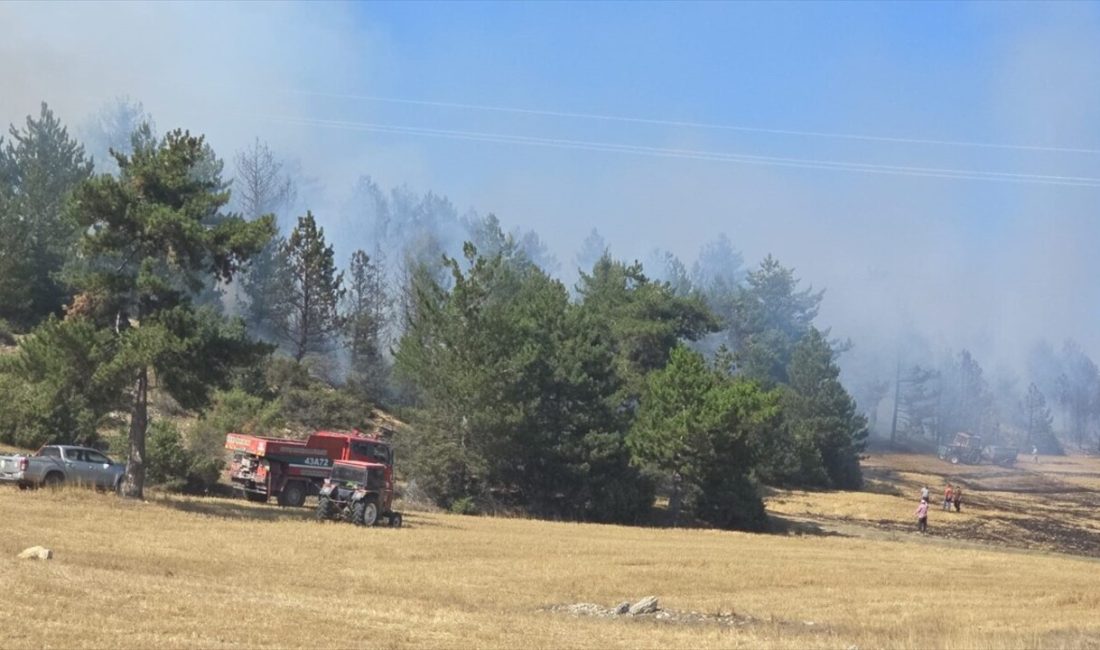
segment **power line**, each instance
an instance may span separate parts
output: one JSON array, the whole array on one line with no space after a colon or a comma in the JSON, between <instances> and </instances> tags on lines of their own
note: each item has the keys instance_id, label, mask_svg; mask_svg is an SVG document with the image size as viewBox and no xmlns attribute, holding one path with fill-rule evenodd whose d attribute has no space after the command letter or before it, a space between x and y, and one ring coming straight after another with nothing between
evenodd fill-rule
<instances>
[{"instance_id":1,"label":"power line","mask_svg":"<svg viewBox=\"0 0 1100 650\"><path fill-rule=\"evenodd\" d=\"M758 127L701 122L551 110L435 101L367 95L296 90L286 90L291 94L413 105L518 114L668 126L779 135L894 143L1033 151L1086 154L1095 155L1100 154L1100 149L1057 146L983 142L909 137L882 136L861 134Z\"/></svg>"},{"instance_id":2,"label":"power line","mask_svg":"<svg viewBox=\"0 0 1100 650\"><path fill-rule=\"evenodd\" d=\"M614 143L440 129L410 126L275 115L258 115L263 119L287 124L372 132L422 136L448 139L617 153L757 165L923 177L1086 187L1100 187L1100 178L958 169L918 167L854 162L777 157L748 154L678 149Z\"/></svg>"}]
</instances>

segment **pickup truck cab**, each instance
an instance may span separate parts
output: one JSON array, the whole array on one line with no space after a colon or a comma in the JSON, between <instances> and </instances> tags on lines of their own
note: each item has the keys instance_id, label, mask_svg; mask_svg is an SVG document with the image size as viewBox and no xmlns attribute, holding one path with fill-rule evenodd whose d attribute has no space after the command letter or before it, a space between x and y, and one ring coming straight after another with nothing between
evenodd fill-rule
<instances>
[{"instance_id":1,"label":"pickup truck cab","mask_svg":"<svg viewBox=\"0 0 1100 650\"><path fill-rule=\"evenodd\" d=\"M41 486L56 486L66 483L70 483L108 489L118 489L125 472L125 465L116 462L97 450L85 447L68 445L49 445L43 447L33 456L20 455L0 456L0 482L16 483L22 489Z\"/></svg>"}]
</instances>

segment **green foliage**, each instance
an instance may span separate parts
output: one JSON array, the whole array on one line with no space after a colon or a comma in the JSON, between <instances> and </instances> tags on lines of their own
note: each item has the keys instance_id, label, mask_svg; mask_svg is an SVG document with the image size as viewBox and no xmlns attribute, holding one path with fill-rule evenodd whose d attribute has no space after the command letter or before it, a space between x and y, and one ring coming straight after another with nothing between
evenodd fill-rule
<instances>
[{"instance_id":1,"label":"green foliage","mask_svg":"<svg viewBox=\"0 0 1100 650\"><path fill-rule=\"evenodd\" d=\"M220 391L213 396L211 408L204 413L198 425L198 431L209 430L219 437L231 432L260 435L282 425L283 421L279 409L279 404L248 393L238 388Z\"/></svg>"},{"instance_id":2,"label":"green foliage","mask_svg":"<svg viewBox=\"0 0 1100 650\"><path fill-rule=\"evenodd\" d=\"M759 527L763 522L763 505L752 478L752 471L758 459L759 440L764 430L775 427L778 420L777 394L762 391L751 381L731 378L707 366L702 356L680 345L672 350L668 366L648 376L637 419L628 439L628 444L637 461L665 478L672 487L671 510L678 519L681 504L706 522L725 527Z\"/></svg>"},{"instance_id":3,"label":"green foliage","mask_svg":"<svg viewBox=\"0 0 1100 650\"><path fill-rule=\"evenodd\" d=\"M367 429L372 406L347 390L335 388L322 381L311 376L307 368L288 359L272 358L269 362L266 373L266 381L269 395L276 398L279 417L288 423L295 423L310 429Z\"/></svg>"},{"instance_id":4,"label":"green foliage","mask_svg":"<svg viewBox=\"0 0 1100 650\"><path fill-rule=\"evenodd\" d=\"M0 138L0 318L7 319L26 330L51 314L59 315L70 294L58 276L80 231L64 214L73 189L92 174L92 161L85 157L84 148L69 136L67 130L43 102L37 119L28 116L23 130L10 126L11 141L4 144Z\"/></svg>"},{"instance_id":5,"label":"green foliage","mask_svg":"<svg viewBox=\"0 0 1100 650\"><path fill-rule=\"evenodd\" d=\"M808 288L800 290L793 269L785 268L769 254L757 269L748 273L747 284L729 307L729 313L722 314L731 336L731 349L735 350L738 369L747 376L772 385L787 382L787 371L795 346L809 331L816 316L823 294Z\"/></svg>"},{"instance_id":6,"label":"green foliage","mask_svg":"<svg viewBox=\"0 0 1100 650\"><path fill-rule=\"evenodd\" d=\"M221 459L224 455L225 434L232 432L260 435L271 435L272 431L284 424L279 402L267 400L250 394L239 388L216 392L213 396L211 408L204 413L192 432L190 448L198 456L205 459Z\"/></svg>"},{"instance_id":7,"label":"green foliage","mask_svg":"<svg viewBox=\"0 0 1100 650\"><path fill-rule=\"evenodd\" d=\"M475 515L479 514L479 509L474 499L468 496L456 499L449 507L449 511L454 514L467 515Z\"/></svg>"},{"instance_id":8,"label":"green foliage","mask_svg":"<svg viewBox=\"0 0 1100 650\"><path fill-rule=\"evenodd\" d=\"M206 493L216 482L224 466L224 454L211 455L208 451L193 449L186 444L178 428L171 422L160 420L150 423L148 441L148 457L147 478L150 482L168 490L196 494Z\"/></svg>"},{"instance_id":9,"label":"green foliage","mask_svg":"<svg viewBox=\"0 0 1100 650\"><path fill-rule=\"evenodd\" d=\"M92 323L84 319L59 320L52 317L23 339L17 354L5 359L0 366L0 398L7 406L0 410L0 438L12 444L31 448L50 443L92 444L98 440L97 428L107 414L120 406L122 399L118 386L118 378L108 363L114 354L114 342L110 334L97 329Z\"/></svg>"},{"instance_id":10,"label":"green foliage","mask_svg":"<svg viewBox=\"0 0 1100 650\"><path fill-rule=\"evenodd\" d=\"M387 381L388 369L383 356L383 331L386 324L387 299L383 269L362 250L358 250L353 253L348 271L348 284L345 314L347 344L350 358L350 370L347 382L350 389L363 400L377 403L384 397Z\"/></svg>"},{"instance_id":11,"label":"green foliage","mask_svg":"<svg viewBox=\"0 0 1100 650\"><path fill-rule=\"evenodd\" d=\"M790 382L782 394L785 417L793 437L798 457L797 483L845 489L858 489L863 483L858 459L867 435L866 420L858 411L854 401L841 384L833 350L820 332L813 327L794 348L787 373Z\"/></svg>"},{"instance_id":12,"label":"green foliage","mask_svg":"<svg viewBox=\"0 0 1100 650\"><path fill-rule=\"evenodd\" d=\"M614 368L614 342L607 324L569 302L564 286L544 274L506 238L499 254L483 258L467 243L465 268L456 260L446 260L452 276L449 290L424 276L416 286L410 321L396 354L396 372L419 389L419 407L412 412L413 430L401 444L410 474L427 493L445 507L465 497L517 505L544 516L615 521L635 521L652 502L652 488L631 465L623 436L627 425L617 397L622 384Z\"/></svg>"},{"instance_id":13,"label":"green foliage","mask_svg":"<svg viewBox=\"0 0 1100 650\"><path fill-rule=\"evenodd\" d=\"M13 346L17 344L17 340L15 337L12 326L5 319L0 319L0 345L7 346Z\"/></svg>"},{"instance_id":14,"label":"green foliage","mask_svg":"<svg viewBox=\"0 0 1100 650\"><path fill-rule=\"evenodd\" d=\"M640 264L626 265L605 255L597 261L590 274L582 273L578 289L582 299L581 307L596 319L608 325L614 346L616 371L623 381L622 396L624 402L635 402L645 388L645 374L665 366L671 350L683 339L694 340L717 328L717 323L699 298L677 296L669 284L652 281L646 277Z\"/></svg>"},{"instance_id":15,"label":"green foliage","mask_svg":"<svg viewBox=\"0 0 1100 650\"><path fill-rule=\"evenodd\" d=\"M278 292L274 301L276 330L289 347L294 358L300 362L309 354L329 352L334 336L339 333L343 325L343 320L339 313L339 305L345 291L342 287L344 274L336 271L333 246L326 244L323 228L318 227L312 213L308 212L305 216L299 217L298 224L284 245L277 261L286 265L280 275L287 281L276 288Z\"/></svg>"},{"instance_id":16,"label":"green foliage","mask_svg":"<svg viewBox=\"0 0 1100 650\"><path fill-rule=\"evenodd\" d=\"M241 287L246 303L243 312L250 334L262 340L273 343L281 340L276 326L281 320L280 296L290 281L289 270L283 252L286 241L282 236L276 236L252 258L248 268L241 276Z\"/></svg>"},{"instance_id":17,"label":"green foliage","mask_svg":"<svg viewBox=\"0 0 1100 650\"><path fill-rule=\"evenodd\" d=\"M195 311L189 299L212 279L227 283L270 238L274 230L271 218L247 222L239 216L221 212L230 198L220 178L220 164L202 138L177 130L156 141L147 125L133 135L133 154L114 153L119 169L119 177L101 176L85 182L75 191L72 215L84 234L79 244L80 257L71 274L73 281L83 292L69 313L84 313L115 332L118 350L107 366L110 375L118 377L117 390L132 384L130 440L131 450L124 491L128 496L142 496L148 385L151 370L162 389L188 409L204 405L214 387L227 382L233 365L254 360L265 351L246 341L242 324L226 325L209 310Z\"/></svg>"}]
</instances>

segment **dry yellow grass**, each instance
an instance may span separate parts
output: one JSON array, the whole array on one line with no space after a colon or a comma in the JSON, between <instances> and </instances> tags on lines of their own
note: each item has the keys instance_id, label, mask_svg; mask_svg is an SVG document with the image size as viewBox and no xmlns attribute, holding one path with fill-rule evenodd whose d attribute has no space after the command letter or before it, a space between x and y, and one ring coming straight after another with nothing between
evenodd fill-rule
<instances>
[{"instance_id":1,"label":"dry yellow grass","mask_svg":"<svg viewBox=\"0 0 1100 650\"><path fill-rule=\"evenodd\" d=\"M953 548L899 530L861 537L756 535L718 531L649 529L411 513L404 529L360 529L344 524L316 524L307 512L227 500L158 497L144 504L77 490L21 492L0 491L0 647L428 647L879 648L1091 648L1100 645L1099 563L1091 559L972 546ZM752 619L733 629L711 624L681 625L645 620L579 618L545 609L556 604L591 602L606 604L657 594L666 609L734 612ZM907 524L912 498L869 493L790 493L773 498L773 508L811 515L880 518L886 513ZM55 559L47 563L15 560L18 551L38 543L54 549ZM927 467L904 468L907 458L870 461L898 464L906 471L927 472ZM905 491L908 478L893 487Z\"/></svg>"},{"instance_id":2,"label":"dry yellow grass","mask_svg":"<svg viewBox=\"0 0 1100 650\"><path fill-rule=\"evenodd\" d=\"M1024 461L1013 469L988 465L954 466L929 456L892 454L872 456L863 464L869 491L857 493L831 492L777 491L766 501L770 512L800 520L812 520L828 529L846 533L890 539L907 536L915 526L914 512L921 485L928 485L931 491L930 526L935 540L949 540L955 544L977 541L1028 549L1062 551L1095 556L1100 555L1100 522L1096 515L1100 502L1100 459L1080 456L1044 457L1039 465ZM963 486L964 501L962 512L943 512L940 508L944 486L949 482Z\"/></svg>"}]
</instances>

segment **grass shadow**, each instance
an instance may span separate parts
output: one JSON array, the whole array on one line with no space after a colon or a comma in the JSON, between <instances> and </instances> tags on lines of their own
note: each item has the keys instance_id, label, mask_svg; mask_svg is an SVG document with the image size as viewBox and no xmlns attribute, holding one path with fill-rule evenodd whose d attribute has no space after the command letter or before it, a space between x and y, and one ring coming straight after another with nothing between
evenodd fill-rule
<instances>
[{"instance_id":1,"label":"grass shadow","mask_svg":"<svg viewBox=\"0 0 1100 650\"><path fill-rule=\"evenodd\" d=\"M313 509L304 507L296 508L273 506L253 505L243 501L239 503L223 499L207 499L164 495L156 498L153 503L178 511L205 516L241 521L266 521L273 522L310 520L313 516Z\"/></svg>"},{"instance_id":2,"label":"grass shadow","mask_svg":"<svg viewBox=\"0 0 1100 650\"><path fill-rule=\"evenodd\" d=\"M817 523L812 521L770 513L768 513L768 526L761 533L786 536L848 537L852 536L832 530L827 530Z\"/></svg>"}]
</instances>

